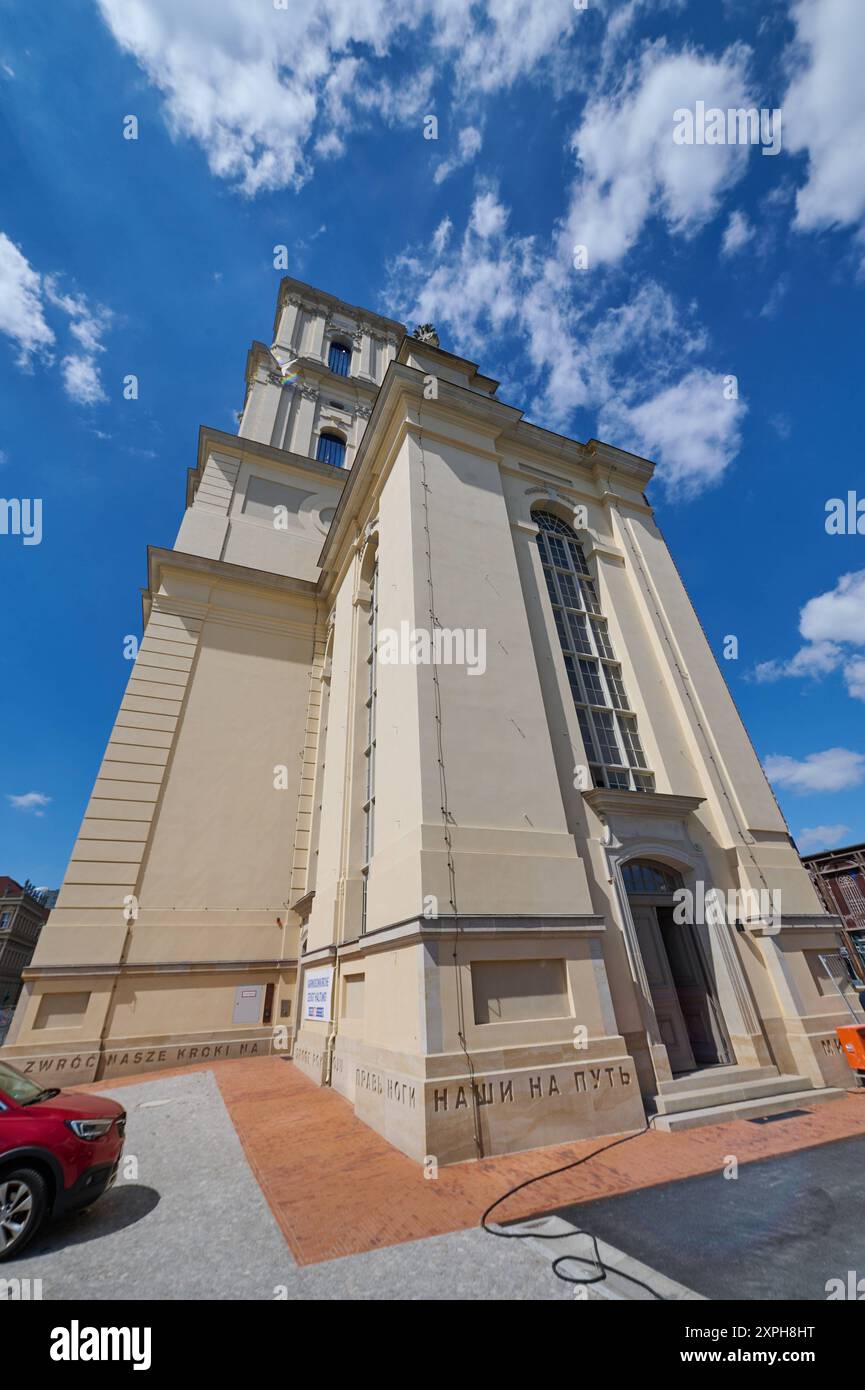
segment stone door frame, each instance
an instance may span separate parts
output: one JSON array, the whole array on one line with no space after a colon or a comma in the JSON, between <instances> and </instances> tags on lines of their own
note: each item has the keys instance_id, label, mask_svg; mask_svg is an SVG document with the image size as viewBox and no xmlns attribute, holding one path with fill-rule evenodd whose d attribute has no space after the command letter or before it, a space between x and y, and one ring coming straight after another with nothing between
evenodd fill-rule
<instances>
[{"instance_id":1,"label":"stone door frame","mask_svg":"<svg viewBox=\"0 0 865 1390\"><path fill-rule=\"evenodd\" d=\"M693 892L696 881L702 881L706 894L713 885L706 857L697 847L682 842L642 836L610 839L604 849L641 1013L657 1082L672 1080L673 1074L666 1047L662 1039L623 876L623 866L634 859L649 859L663 864L680 873L685 887ZM706 932L716 983L718 1005L730 1043L734 1065L754 1061L751 1057L741 1055L742 1042L762 1032L729 926L711 922L706 924Z\"/></svg>"}]
</instances>

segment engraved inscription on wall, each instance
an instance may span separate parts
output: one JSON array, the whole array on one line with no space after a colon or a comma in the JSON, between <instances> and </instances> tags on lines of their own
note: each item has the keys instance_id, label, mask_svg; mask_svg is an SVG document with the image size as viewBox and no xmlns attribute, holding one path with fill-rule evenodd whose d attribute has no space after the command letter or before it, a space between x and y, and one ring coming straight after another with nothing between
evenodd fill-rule
<instances>
[{"instance_id":1,"label":"engraved inscription on wall","mask_svg":"<svg viewBox=\"0 0 865 1390\"><path fill-rule=\"evenodd\" d=\"M475 1083L478 1105L509 1104L519 1101L533 1102L567 1094L586 1094L615 1089L625 1090L632 1085L632 1074L621 1065L579 1069L572 1072L531 1075L489 1082L479 1081ZM468 1107L471 1095L470 1086L435 1087L433 1093L434 1113Z\"/></svg>"}]
</instances>

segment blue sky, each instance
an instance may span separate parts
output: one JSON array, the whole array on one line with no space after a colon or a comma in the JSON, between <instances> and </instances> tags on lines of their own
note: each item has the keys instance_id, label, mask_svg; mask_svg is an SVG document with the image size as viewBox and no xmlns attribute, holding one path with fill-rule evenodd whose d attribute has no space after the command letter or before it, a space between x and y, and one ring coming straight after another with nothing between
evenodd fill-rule
<instances>
[{"instance_id":1,"label":"blue sky","mask_svg":"<svg viewBox=\"0 0 865 1390\"><path fill-rule=\"evenodd\" d=\"M0 804L0 872L59 885L128 673L123 637L139 633L146 544L173 544L200 422L232 431L249 341L270 339L277 280L272 248L287 245L290 274L409 322L433 319L446 348L472 356L536 422L583 439L596 435L657 460L656 514L795 836L804 848L865 840L865 546L863 536L826 533L828 499L865 496L860 424L865 273L865 11L860 0L780 0L767 4L588 0L585 11L563 0L287 0L72 0L46 8L0 0L0 386L0 496L43 500L41 544L0 534L0 579L5 627ZM733 143L676 146L673 113L697 104L781 110L781 152ZM122 398L126 375L139 378L138 400ZM738 660L722 660L726 635L738 638ZM124 117L137 117L138 139L123 139Z\"/></svg>"}]
</instances>

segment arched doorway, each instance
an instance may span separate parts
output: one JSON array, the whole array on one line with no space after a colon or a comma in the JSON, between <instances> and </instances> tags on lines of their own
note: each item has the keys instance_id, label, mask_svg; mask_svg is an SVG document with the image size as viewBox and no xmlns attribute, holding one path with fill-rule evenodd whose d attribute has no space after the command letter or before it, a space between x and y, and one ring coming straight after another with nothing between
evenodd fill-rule
<instances>
[{"instance_id":1,"label":"arched doorway","mask_svg":"<svg viewBox=\"0 0 865 1390\"><path fill-rule=\"evenodd\" d=\"M622 865L622 874L658 1026L674 1075L708 1066L729 1065L734 1058L718 999L715 978L695 925L674 921L675 893L685 887L680 873L666 865L649 860L634 859Z\"/></svg>"}]
</instances>

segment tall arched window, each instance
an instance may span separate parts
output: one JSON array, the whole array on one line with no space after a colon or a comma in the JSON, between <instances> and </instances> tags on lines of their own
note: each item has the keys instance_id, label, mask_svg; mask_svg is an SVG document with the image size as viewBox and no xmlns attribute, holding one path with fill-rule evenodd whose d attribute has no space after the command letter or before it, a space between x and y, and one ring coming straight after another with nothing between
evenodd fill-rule
<instances>
[{"instance_id":1,"label":"tall arched window","mask_svg":"<svg viewBox=\"0 0 865 1390\"><path fill-rule=\"evenodd\" d=\"M341 376L348 377L351 357L351 351L346 345L334 340L329 346L328 365L331 371Z\"/></svg>"},{"instance_id":2,"label":"tall arched window","mask_svg":"<svg viewBox=\"0 0 865 1390\"><path fill-rule=\"evenodd\" d=\"M345 443L341 437L331 432L324 432L318 437L316 459L342 469L345 459Z\"/></svg>"},{"instance_id":3,"label":"tall arched window","mask_svg":"<svg viewBox=\"0 0 865 1390\"><path fill-rule=\"evenodd\" d=\"M553 514L536 510L532 515L539 528L537 541L566 669L594 785L611 788L649 792L654 790L654 776L649 772L638 733L636 715L631 711L622 677L621 666L617 663L584 552L572 528Z\"/></svg>"}]
</instances>

